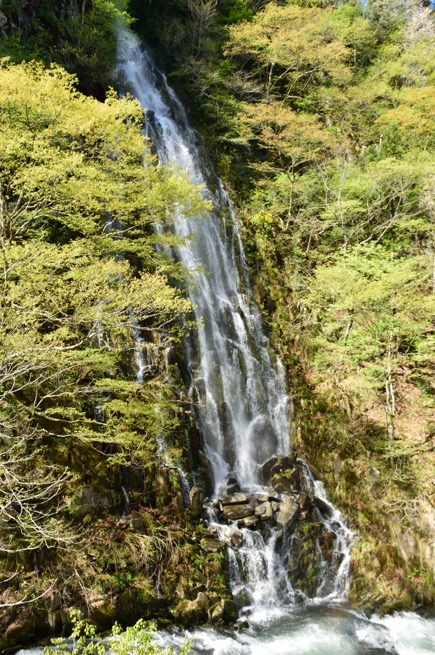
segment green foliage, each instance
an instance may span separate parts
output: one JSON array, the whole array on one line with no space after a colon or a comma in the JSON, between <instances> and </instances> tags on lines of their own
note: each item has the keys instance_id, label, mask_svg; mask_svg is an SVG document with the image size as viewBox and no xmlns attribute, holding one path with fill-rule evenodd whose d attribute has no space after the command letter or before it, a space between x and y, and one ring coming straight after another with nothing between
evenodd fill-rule
<instances>
[{"instance_id":1,"label":"green foliage","mask_svg":"<svg viewBox=\"0 0 435 655\"><path fill-rule=\"evenodd\" d=\"M111 77L116 58L117 38L117 26L119 22L129 22L127 11L128 0L91 0L87 9L88 2L84 2L85 11L82 11L82 15L73 15L61 21L59 27L62 37L62 44L59 50L60 61L67 70L74 72L78 75L82 89L87 92L104 89Z\"/></svg>"},{"instance_id":2,"label":"green foliage","mask_svg":"<svg viewBox=\"0 0 435 655\"><path fill-rule=\"evenodd\" d=\"M103 96L112 78L116 57L116 35L119 22L131 22L127 12L128 0L82 0L78 5L79 12L75 13L71 12L71 7L65 7L54 0L37 0L30 3L10 1L4 3L3 9L12 24L19 27L11 27L7 38L3 39L0 44L0 56L7 56L18 62L40 59L46 63L55 62L61 64L70 72L78 76L81 90Z\"/></svg>"},{"instance_id":3,"label":"green foliage","mask_svg":"<svg viewBox=\"0 0 435 655\"><path fill-rule=\"evenodd\" d=\"M77 475L83 444L99 449L110 443L112 456L106 462L113 475L117 467L135 456L137 463L149 468L153 459L156 435L176 434L182 418L170 386L150 374L144 386L134 381L134 330L178 336L178 319L190 311L190 302L167 282L172 266L154 253L151 230L158 221L164 237L166 217L181 207L184 212L200 213L207 205L185 177L157 164L153 156L145 156L146 144L142 135L143 115L139 104L131 98L120 99L110 90L104 103L80 95L74 87L75 79L56 65L47 70L35 62L15 66L4 60L1 67L0 112L0 247L2 258L0 336L0 392L2 429L0 445L1 513L7 520L0 533L0 550L14 552L69 543L75 535L62 519L65 491L72 467ZM96 420L94 410L99 403L107 418L104 424ZM33 482L26 480L33 465Z\"/></svg>"},{"instance_id":4,"label":"green foliage","mask_svg":"<svg viewBox=\"0 0 435 655\"><path fill-rule=\"evenodd\" d=\"M321 371L328 371L329 376L337 376L336 384L342 384L347 376L351 376L350 389L357 376L365 376L370 384L384 388L387 376L394 370L411 365L430 331L430 325L435 309L431 285L432 261L426 257L397 259L383 247L379 246L350 248L346 254L337 257L335 265L318 266L307 297L307 309L311 312L320 329L316 341L314 363Z\"/></svg>"},{"instance_id":5,"label":"green foliage","mask_svg":"<svg viewBox=\"0 0 435 655\"><path fill-rule=\"evenodd\" d=\"M72 614L73 629L69 639L61 638L52 639L52 645L44 647L44 655L65 655L69 653L73 655L104 655L109 651L117 655L129 655L133 652L139 655L175 655L173 647L160 648L156 643L152 633L156 628L155 624L146 622L141 618L133 627L127 627L124 631L117 623L113 626L111 638L107 641L98 640L97 627L87 620L78 618L78 611ZM181 655L187 655L190 651L190 644L187 637L181 650L177 651Z\"/></svg>"}]
</instances>

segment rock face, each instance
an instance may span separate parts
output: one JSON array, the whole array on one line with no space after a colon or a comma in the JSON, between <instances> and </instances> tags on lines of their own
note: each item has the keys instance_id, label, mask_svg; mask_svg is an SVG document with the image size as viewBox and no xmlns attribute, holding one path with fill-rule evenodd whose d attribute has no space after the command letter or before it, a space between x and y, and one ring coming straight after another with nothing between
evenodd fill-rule
<instances>
[{"instance_id":1,"label":"rock face","mask_svg":"<svg viewBox=\"0 0 435 655\"><path fill-rule=\"evenodd\" d=\"M93 516L101 516L105 515L111 511L116 507L116 500L107 495L96 492L92 486L80 488L73 503L74 507L74 514L76 518L82 518L89 514Z\"/></svg>"},{"instance_id":2,"label":"rock face","mask_svg":"<svg viewBox=\"0 0 435 655\"><path fill-rule=\"evenodd\" d=\"M199 517L203 511L204 493L202 489L198 487L192 487L189 492L190 508L193 517Z\"/></svg>"},{"instance_id":3,"label":"rock face","mask_svg":"<svg viewBox=\"0 0 435 655\"><path fill-rule=\"evenodd\" d=\"M42 2L39 0L23 0L19 3L12 3L0 2L0 34L7 37L13 30L18 28L24 35L28 35L29 32L33 30L36 18L48 10L51 10L59 19L64 19L74 15L79 15L81 4L78 0L58 0L52 2L52 7L47 8L47 2Z\"/></svg>"},{"instance_id":4,"label":"rock face","mask_svg":"<svg viewBox=\"0 0 435 655\"><path fill-rule=\"evenodd\" d=\"M250 516L254 515L254 507L250 504L246 502L245 504L229 505L224 506L222 514L223 518L227 520L236 520L243 519Z\"/></svg>"},{"instance_id":5,"label":"rock face","mask_svg":"<svg viewBox=\"0 0 435 655\"><path fill-rule=\"evenodd\" d=\"M278 525L285 527L290 527L295 521L300 508L298 500L292 496L285 496L283 500L276 515L276 520Z\"/></svg>"}]
</instances>

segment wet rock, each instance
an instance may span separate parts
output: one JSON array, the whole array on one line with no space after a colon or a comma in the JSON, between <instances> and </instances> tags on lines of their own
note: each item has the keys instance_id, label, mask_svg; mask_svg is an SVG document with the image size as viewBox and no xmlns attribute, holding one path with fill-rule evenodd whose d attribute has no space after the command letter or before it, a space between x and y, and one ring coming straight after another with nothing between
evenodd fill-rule
<instances>
[{"instance_id":1,"label":"wet rock","mask_svg":"<svg viewBox=\"0 0 435 655\"><path fill-rule=\"evenodd\" d=\"M224 548L225 544L223 541L216 536L206 536L201 539L200 544L203 549L210 552L216 552Z\"/></svg>"},{"instance_id":2,"label":"wet rock","mask_svg":"<svg viewBox=\"0 0 435 655\"><path fill-rule=\"evenodd\" d=\"M251 506L255 508L259 503L258 499L256 495L252 495L248 497L248 501Z\"/></svg>"},{"instance_id":3,"label":"wet rock","mask_svg":"<svg viewBox=\"0 0 435 655\"><path fill-rule=\"evenodd\" d=\"M321 514L328 516L328 517L332 515L332 510L329 504L322 499L316 496L312 496L312 502L315 507L321 512Z\"/></svg>"},{"instance_id":4,"label":"wet rock","mask_svg":"<svg viewBox=\"0 0 435 655\"><path fill-rule=\"evenodd\" d=\"M191 487L189 494L190 505L190 509L192 516L197 517L201 515L203 508L204 497L204 493L202 489L198 487Z\"/></svg>"},{"instance_id":5,"label":"wet rock","mask_svg":"<svg viewBox=\"0 0 435 655\"><path fill-rule=\"evenodd\" d=\"M255 460L259 465L267 459L270 455L270 453L276 452L278 444L277 440L276 433L270 421L265 415L261 417L257 417L254 422L250 424L249 437L250 443L255 444L255 449L252 453Z\"/></svg>"},{"instance_id":6,"label":"wet rock","mask_svg":"<svg viewBox=\"0 0 435 655\"><path fill-rule=\"evenodd\" d=\"M287 469L293 468L297 459L296 453L291 454L286 456L282 455L274 455L260 466L259 471L260 478L263 484L265 485L269 484L272 476L278 474Z\"/></svg>"},{"instance_id":7,"label":"wet rock","mask_svg":"<svg viewBox=\"0 0 435 655\"><path fill-rule=\"evenodd\" d=\"M263 520L267 520L272 518L273 514L273 511L272 506L270 502L266 501L266 502L259 504L255 509L255 516L259 517Z\"/></svg>"},{"instance_id":8,"label":"wet rock","mask_svg":"<svg viewBox=\"0 0 435 655\"><path fill-rule=\"evenodd\" d=\"M269 499L269 494L265 494L259 493L260 494L255 494L255 498L257 499L258 503L262 503L268 501Z\"/></svg>"},{"instance_id":9,"label":"wet rock","mask_svg":"<svg viewBox=\"0 0 435 655\"><path fill-rule=\"evenodd\" d=\"M223 513L224 519L229 520L237 520L245 518L254 514L254 509L251 505L245 504L247 505L228 505L223 507Z\"/></svg>"},{"instance_id":10,"label":"wet rock","mask_svg":"<svg viewBox=\"0 0 435 655\"><path fill-rule=\"evenodd\" d=\"M258 517L254 516L250 516L243 519L243 524L248 528L253 528L258 522Z\"/></svg>"},{"instance_id":11,"label":"wet rock","mask_svg":"<svg viewBox=\"0 0 435 655\"><path fill-rule=\"evenodd\" d=\"M221 499L221 503L223 506L232 505L236 505L243 504L248 502L248 500L247 496L243 493L236 493L236 494L228 496L222 497Z\"/></svg>"},{"instance_id":12,"label":"wet rock","mask_svg":"<svg viewBox=\"0 0 435 655\"><path fill-rule=\"evenodd\" d=\"M216 622L223 622L227 624L232 622L237 619L237 610L236 605L234 601L229 599L221 599L220 603L213 608L210 613L210 617L211 621Z\"/></svg>"},{"instance_id":13,"label":"wet rock","mask_svg":"<svg viewBox=\"0 0 435 655\"><path fill-rule=\"evenodd\" d=\"M37 624L34 618L24 617L11 623L6 630L4 634L0 639L0 647L5 648L11 648L14 646L24 644L28 642L37 634Z\"/></svg>"},{"instance_id":14,"label":"wet rock","mask_svg":"<svg viewBox=\"0 0 435 655\"><path fill-rule=\"evenodd\" d=\"M282 474L273 477L271 481L271 486L272 484L274 490L279 493L290 493L293 489L292 480L292 476L289 474Z\"/></svg>"},{"instance_id":15,"label":"wet rock","mask_svg":"<svg viewBox=\"0 0 435 655\"><path fill-rule=\"evenodd\" d=\"M293 524L297 516L299 509L299 505L293 496L288 496L284 498L276 515L276 518L278 525L289 527Z\"/></svg>"},{"instance_id":16,"label":"wet rock","mask_svg":"<svg viewBox=\"0 0 435 655\"><path fill-rule=\"evenodd\" d=\"M241 531L234 527L232 527L228 535L231 545L237 548L238 547L240 546L244 539L243 534Z\"/></svg>"},{"instance_id":17,"label":"wet rock","mask_svg":"<svg viewBox=\"0 0 435 655\"><path fill-rule=\"evenodd\" d=\"M222 487L222 495L232 495L236 493L240 492L241 488L236 476L230 474L230 475L225 478Z\"/></svg>"},{"instance_id":18,"label":"wet rock","mask_svg":"<svg viewBox=\"0 0 435 655\"><path fill-rule=\"evenodd\" d=\"M237 586L232 589L233 598L238 608L240 608L251 604L252 599L246 587L242 584L238 584Z\"/></svg>"},{"instance_id":19,"label":"wet rock","mask_svg":"<svg viewBox=\"0 0 435 655\"><path fill-rule=\"evenodd\" d=\"M293 491L299 491L301 486L301 477L299 468L287 469L278 473L273 473L275 467L272 471L273 475L270 481L270 483L275 491L279 493L289 493Z\"/></svg>"}]
</instances>

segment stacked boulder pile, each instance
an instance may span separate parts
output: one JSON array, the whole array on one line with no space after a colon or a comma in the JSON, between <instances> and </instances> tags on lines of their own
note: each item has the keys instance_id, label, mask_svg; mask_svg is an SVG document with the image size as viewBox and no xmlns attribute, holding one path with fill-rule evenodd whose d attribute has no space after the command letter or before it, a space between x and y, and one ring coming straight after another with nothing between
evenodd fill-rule
<instances>
[{"instance_id":1,"label":"stacked boulder pile","mask_svg":"<svg viewBox=\"0 0 435 655\"><path fill-rule=\"evenodd\" d=\"M230 475L225 481L217 498L204 504L205 509L212 510L220 524L234 525L239 528L262 529L273 527L280 527L289 530L298 522L305 521L324 523L324 519L330 515L331 509L327 503L313 494L313 490L302 463L294 453L289 455L275 455L260 467L259 476L262 486L259 491L242 489L234 476Z\"/></svg>"},{"instance_id":2,"label":"stacked boulder pile","mask_svg":"<svg viewBox=\"0 0 435 655\"><path fill-rule=\"evenodd\" d=\"M204 550L216 552L228 546L236 550L244 544L244 529L260 532L266 538L273 531L277 533L279 547L283 555L289 577L293 585L307 595L314 596L319 588L319 578L330 567L330 584L325 586L325 593L332 583L333 571L340 563L334 550L336 539L332 517L333 510L329 503L315 495L314 487L304 464L294 452L288 455L274 455L259 468L259 480L261 484L257 489L242 489L234 475L227 476L216 499L203 502L202 515L209 519L208 533L200 540ZM199 510L198 494L192 489L191 498Z\"/></svg>"}]
</instances>

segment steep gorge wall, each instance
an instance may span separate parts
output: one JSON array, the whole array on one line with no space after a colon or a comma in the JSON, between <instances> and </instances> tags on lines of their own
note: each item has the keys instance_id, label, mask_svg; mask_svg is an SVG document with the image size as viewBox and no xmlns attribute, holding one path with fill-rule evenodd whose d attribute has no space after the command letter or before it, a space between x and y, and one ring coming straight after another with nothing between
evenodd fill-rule
<instances>
[{"instance_id":1,"label":"steep gorge wall","mask_svg":"<svg viewBox=\"0 0 435 655\"><path fill-rule=\"evenodd\" d=\"M5 37L10 36L13 31L17 29L20 30L24 37L28 37L35 30L43 30L42 26L38 26L38 22L42 15L49 19L49 23L53 24L53 19L64 19L79 14L81 11L82 4L80 0L0 0L0 26L1 34Z\"/></svg>"}]
</instances>

